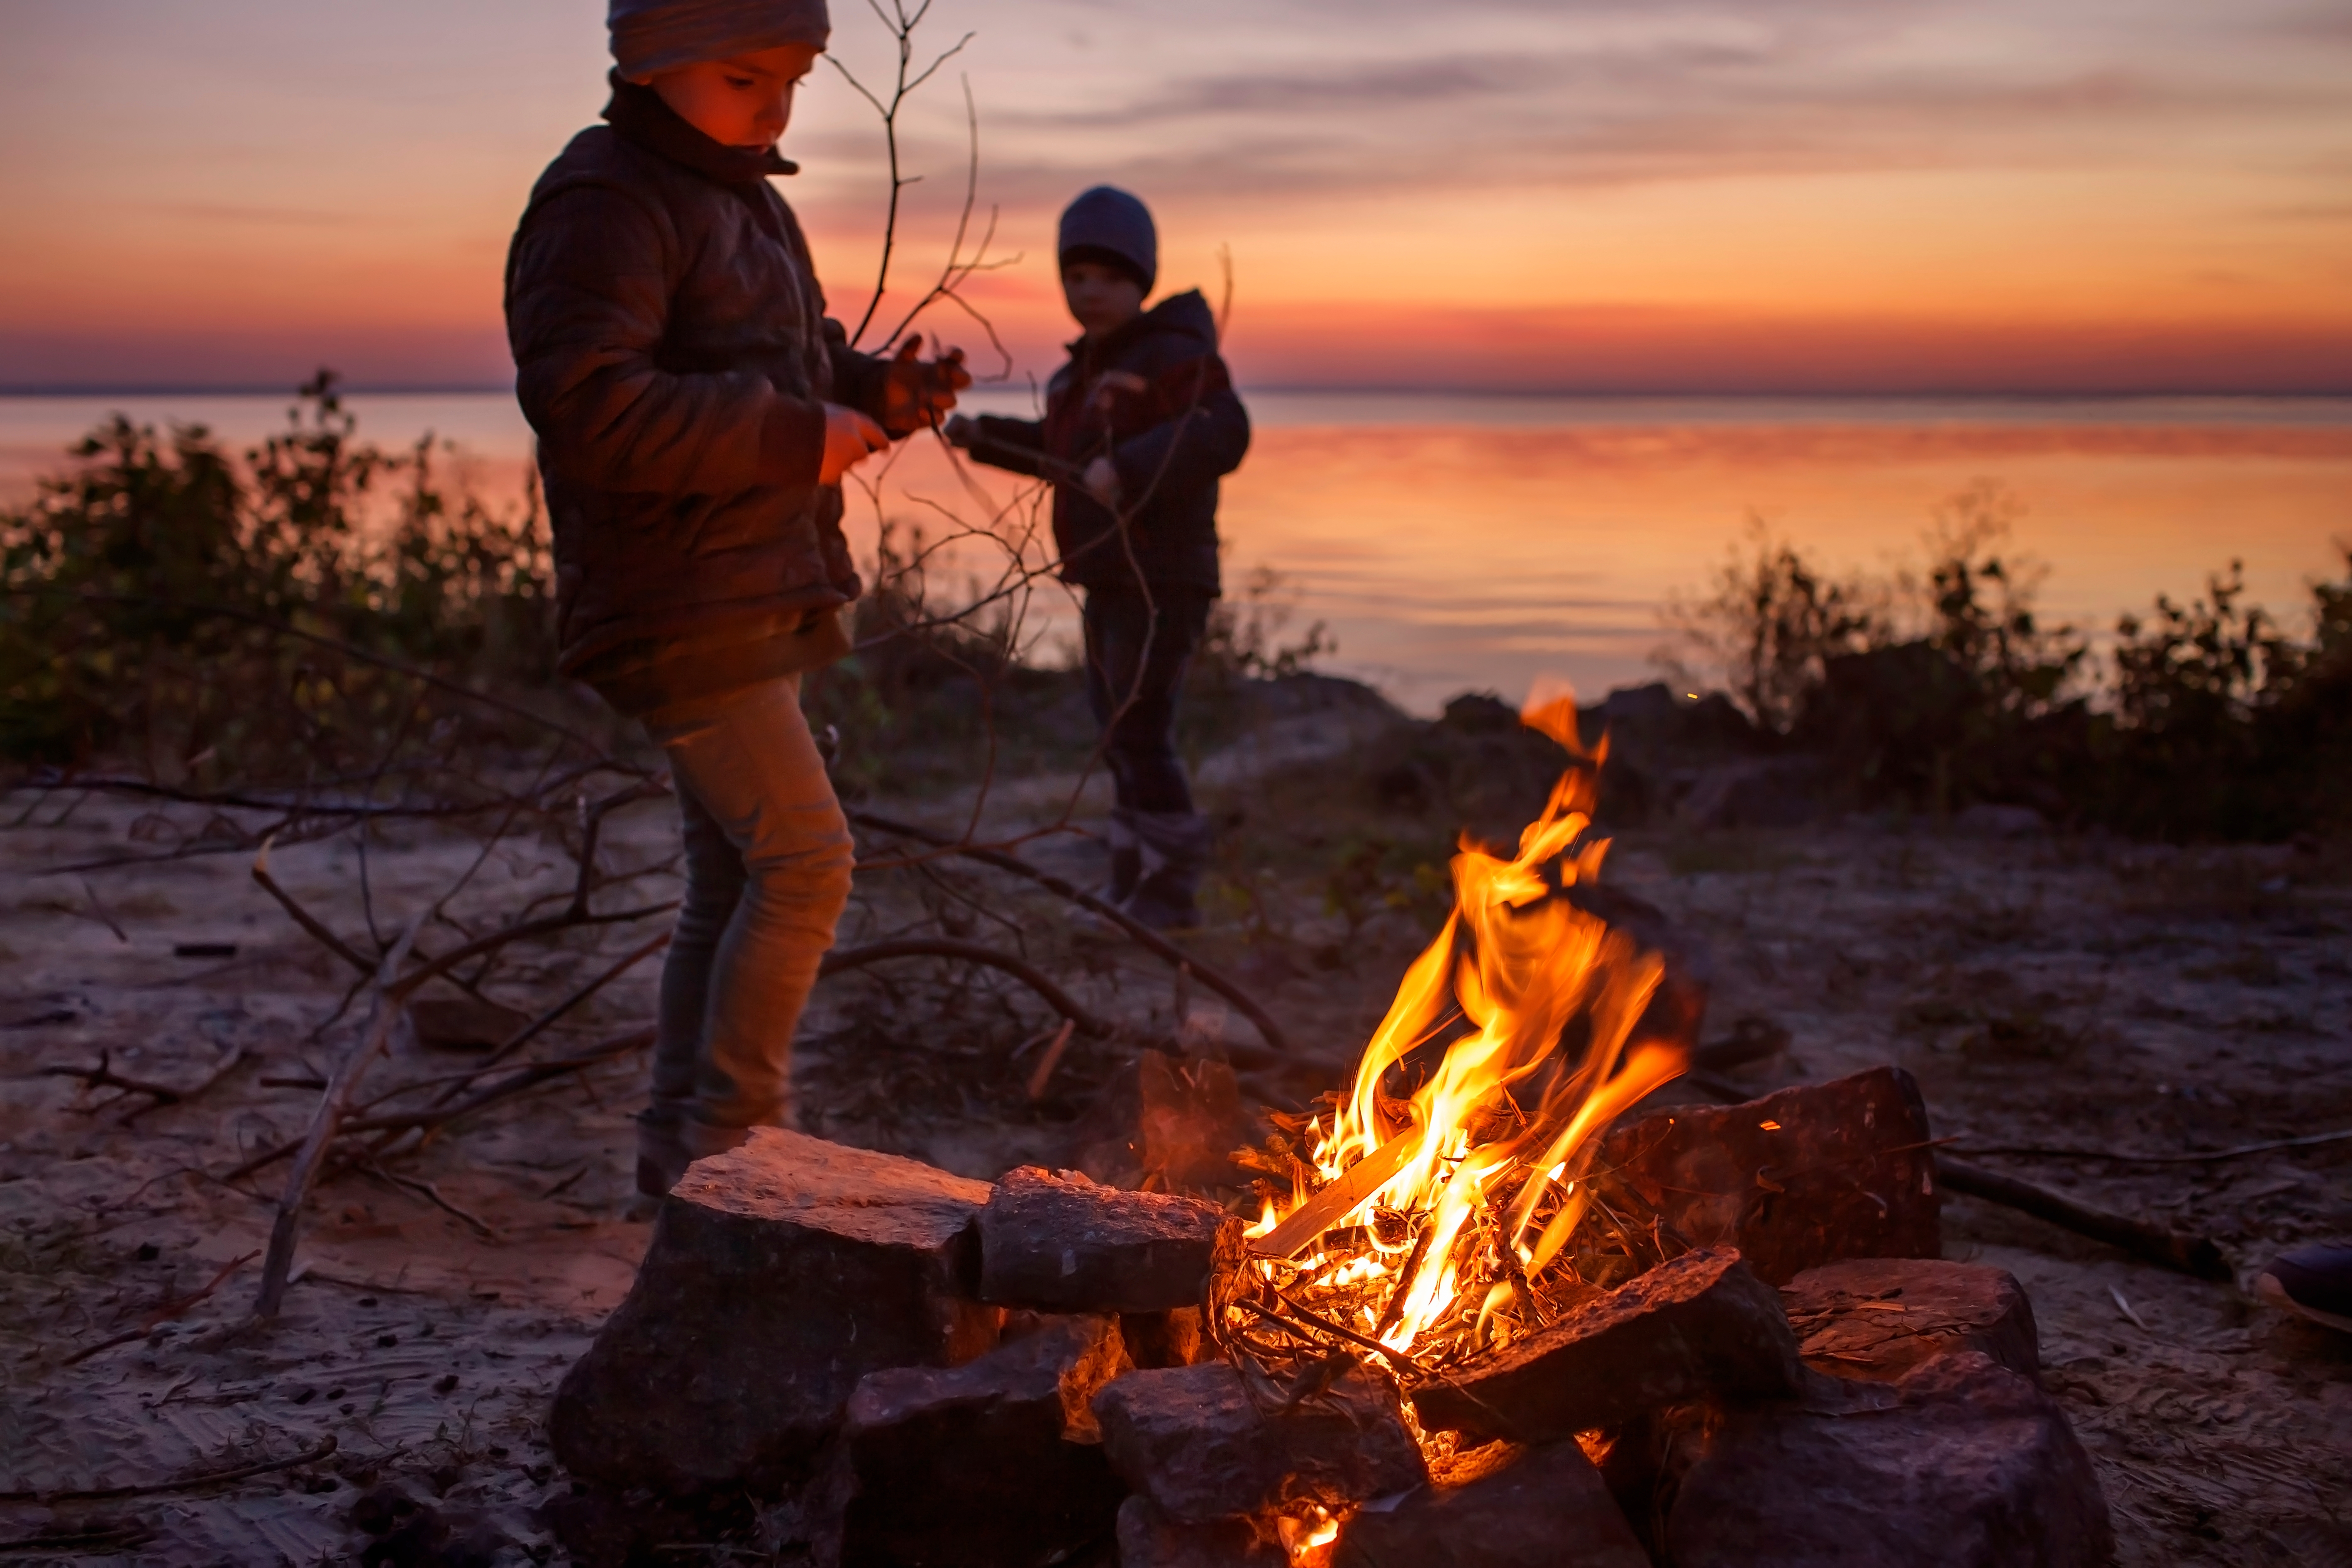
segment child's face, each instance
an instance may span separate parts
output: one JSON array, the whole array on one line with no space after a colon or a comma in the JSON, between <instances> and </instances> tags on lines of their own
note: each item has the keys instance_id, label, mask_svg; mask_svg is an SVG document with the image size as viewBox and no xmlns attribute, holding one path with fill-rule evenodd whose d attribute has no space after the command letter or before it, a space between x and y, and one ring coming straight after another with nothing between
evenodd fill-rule
<instances>
[{"instance_id":1,"label":"child's face","mask_svg":"<svg viewBox=\"0 0 2352 1568\"><path fill-rule=\"evenodd\" d=\"M678 116L721 145L742 148L772 147L789 124L796 88L812 68L821 50L807 45L787 45L723 60L696 63L654 76L649 84Z\"/></svg>"},{"instance_id":2,"label":"child's face","mask_svg":"<svg viewBox=\"0 0 2352 1568\"><path fill-rule=\"evenodd\" d=\"M1096 262L1077 261L1063 268L1062 280L1067 309L1089 337L1100 337L1126 324L1140 313L1144 292L1135 279L1120 269Z\"/></svg>"}]
</instances>

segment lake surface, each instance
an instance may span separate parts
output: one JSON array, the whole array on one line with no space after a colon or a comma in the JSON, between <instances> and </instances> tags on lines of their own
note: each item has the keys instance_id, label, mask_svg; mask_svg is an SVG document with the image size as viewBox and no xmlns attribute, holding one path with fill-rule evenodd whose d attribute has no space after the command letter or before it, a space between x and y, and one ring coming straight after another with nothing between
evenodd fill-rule
<instances>
[{"instance_id":1,"label":"lake surface","mask_svg":"<svg viewBox=\"0 0 2352 1568\"><path fill-rule=\"evenodd\" d=\"M2343 572L2338 540L2352 543L2352 401L2180 399L2049 403L1548 398L1433 395L1260 393L1248 397L1256 430L1249 459L1228 484L1223 519L1234 584L1256 566L1273 567L1296 605L1289 637L1321 620L1339 641L1324 668L1366 679L1423 712L1464 689L1492 689L1516 700L1538 677L1565 677L1588 694L1653 677L1652 656L1669 641L1659 613L1673 594L1701 592L1753 516L1832 568L1879 570L1922 559L1919 542L1939 505L1979 480L2000 484L2022 509L2012 542L2048 565L2041 603L2049 617L2105 630L2120 612L2201 593L2208 573L2242 559L2251 595L2303 626L2311 579ZM202 423L240 447L281 424L286 397L0 398L0 505L20 502L73 439L118 406L138 421ZM352 396L362 432L389 447L431 430L460 444L471 482L494 492L518 484L530 435L509 397L468 395ZM939 535L948 512L969 518L1013 499L1016 488L977 470L978 493L920 443L889 474L887 510ZM1047 645L1067 640L1067 606L1049 593L1032 602L1033 623ZM875 514L858 504L851 531L862 553L871 547ZM976 405L1010 412L1024 400L989 393ZM949 576L981 564L968 555L948 561Z\"/></svg>"}]
</instances>

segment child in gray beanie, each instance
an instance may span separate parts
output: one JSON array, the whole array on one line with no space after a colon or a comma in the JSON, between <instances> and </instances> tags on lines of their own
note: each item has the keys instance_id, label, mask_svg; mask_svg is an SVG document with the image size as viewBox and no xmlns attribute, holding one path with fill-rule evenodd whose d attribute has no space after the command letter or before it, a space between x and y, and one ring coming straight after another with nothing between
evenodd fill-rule
<instances>
[{"instance_id":1,"label":"child in gray beanie","mask_svg":"<svg viewBox=\"0 0 2352 1568\"><path fill-rule=\"evenodd\" d=\"M1145 310L1158 270L1156 226L1143 201L1107 184L1082 192L1062 214L1056 248L1066 303L1083 333L1049 383L1044 420L956 416L945 433L983 463L1054 480L1053 524L1063 579L1085 592L1083 616L1087 690L1116 797L1106 837L1111 866L1105 895L1131 917L1158 930L1198 925L1197 894L1213 851L1211 824L1196 807L1176 744L1178 708L1186 670L1203 637L1221 586L1216 524L1220 480L1244 459L1250 425L1219 352L1215 316L1197 289L1172 295Z\"/></svg>"},{"instance_id":2,"label":"child in gray beanie","mask_svg":"<svg viewBox=\"0 0 2352 1568\"><path fill-rule=\"evenodd\" d=\"M601 124L577 135L536 184L511 246L505 301L520 402L535 432L556 550L561 668L644 724L667 753L683 820L688 889L664 968L650 1107L639 1118L637 1186L664 1194L693 1160L734 1147L752 1127L788 1120L791 1040L847 896L854 848L799 700L799 675L846 649L839 612L862 591L841 529L843 474L870 452L938 422L970 380L956 352L925 363L915 338L887 360L855 352L826 312L804 237L770 178L795 172L776 152L800 84L829 36L824 0L611 0L612 95Z\"/></svg>"}]
</instances>

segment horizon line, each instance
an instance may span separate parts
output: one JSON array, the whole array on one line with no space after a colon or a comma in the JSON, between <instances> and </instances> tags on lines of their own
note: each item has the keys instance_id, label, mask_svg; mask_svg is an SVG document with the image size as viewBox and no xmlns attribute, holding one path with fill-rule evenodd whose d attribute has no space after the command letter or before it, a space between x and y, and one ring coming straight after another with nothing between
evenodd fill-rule
<instances>
[{"instance_id":1,"label":"horizon line","mask_svg":"<svg viewBox=\"0 0 2352 1568\"><path fill-rule=\"evenodd\" d=\"M1557 387L1451 383L1319 383L1272 382L1240 385L1244 395L1473 396L1530 400L1732 399L1781 401L1822 400L2030 402L2054 403L2198 398L2315 402L2352 400L2352 381L2340 387L2259 390L2188 384L2158 386L1885 388L1735 388L1694 386L1630 388ZM0 383L0 398L196 397L300 397L299 387L270 383ZM378 382L337 384L337 395L513 395L514 384L509 382ZM974 391L1023 391L1008 383L976 384Z\"/></svg>"}]
</instances>

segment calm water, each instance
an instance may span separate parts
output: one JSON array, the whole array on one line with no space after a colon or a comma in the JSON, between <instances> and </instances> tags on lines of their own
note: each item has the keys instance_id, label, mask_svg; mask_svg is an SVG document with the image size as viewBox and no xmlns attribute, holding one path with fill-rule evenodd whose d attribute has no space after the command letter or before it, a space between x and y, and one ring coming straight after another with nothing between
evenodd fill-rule
<instances>
[{"instance_id":1,"label":"calm water","mask_svg":"<svg viewBox=\"0 0 2352 1568\"><path fill-rule=\"evenodd\" d=\"M2049 565L2042 603L2052 616L2101 627L2162 592L2186 597L2233 556L2243 561L2252 597L2301 616L2310 579L2342 568L2332 541L2352 541L2352 402L2184 400L2048 404L1549 399L1441 395L1261 394L1249 399L1258 431L1248 461L1229 485L1223 521L1235 567L1273 566L1298 602L1293 631L1319 619L1339 637L1328 668L1370 679L1421 710L1468 688L1519 696L1538 675L1564 675L1588 693L1649 678L1667 596L1700 588L1753 515L1832 566L1878 568L1914 559L1937 505L1979 479L2001 483L2025 509L2015 542ZM71 439L118 405L139 420L199 422L242 444L282 420L285 398L0 398L0 501L20 500ZM488 395L353 397L363 432L392 445L430 429L459 442L484 489L512 487L529 451L529 433L509 399ZM939 505L972 515L981 504L933 453L918 447L891 474L890 510L940 531ZM1040 601L1035 620L1047 641L1067 635L1063 609ZM871 542L873 517L860 508L858 543Z\"/></svg>"}]
</instances>

